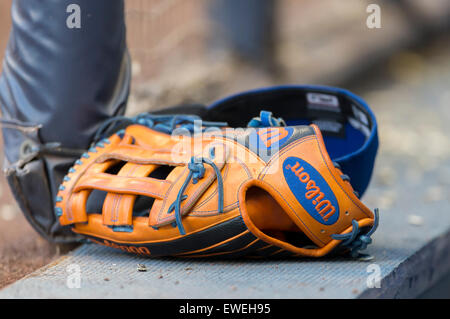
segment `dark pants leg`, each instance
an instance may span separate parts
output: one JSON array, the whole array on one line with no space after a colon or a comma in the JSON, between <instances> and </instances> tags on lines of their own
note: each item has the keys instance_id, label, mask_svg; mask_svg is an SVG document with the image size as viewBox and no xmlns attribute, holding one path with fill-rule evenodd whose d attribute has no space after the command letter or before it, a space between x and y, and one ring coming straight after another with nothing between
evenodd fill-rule
<instances>
[{"instance_id":1,"label":"dark pants leg","mask_svg":"<svg viewBox=\"0 0 450 319\"><path fill-rule=\"evenodd\" d=\"M71 240L71 233L59 226L53 213L53 201L59 184L67 170L77 157L69 152L58 152L59 147L48 153L42 151L59 142L62 148L75 149L86 149L100 123L107 118L124 112L130 81L130 65L126 47L126 41L123 0L14 0L12 8L12 29L3 64L3 72L0 78L0 102L2 114L6 174L14 194L26 216L37 230L46 237L55 241ZM67 22L75 22L77 11L68 10L70 4L78 5L81 13L80 28L69 28Z\"/></svg>"},{"instance_id":2,"label":"dark pants leg","mask_svg":"<svg viewBox=\"0 0 450 319\"><path fill-rule=\"evenodd\" d=\"M212 20L216 22L219 34L215 38L217 42L221 42L231 49L241 57L247 60L258 64L263 63L268 64L272 63L275 33L275 13L276 5L275 0L214 0L211 9L211 14Z\"/></svg>"}]
</instances>

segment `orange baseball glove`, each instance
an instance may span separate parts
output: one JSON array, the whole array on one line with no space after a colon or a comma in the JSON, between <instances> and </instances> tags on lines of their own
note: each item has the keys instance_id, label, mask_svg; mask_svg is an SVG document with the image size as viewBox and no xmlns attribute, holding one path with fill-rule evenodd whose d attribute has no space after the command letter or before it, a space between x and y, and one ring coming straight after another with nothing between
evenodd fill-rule
<instances>
[{"instance_id":1,"label":"orange baseball glove","mask_svg":"<svg viewBox=\"0 0 450 319\"><path fill-rule=\"evenodd\" d=\"M280 126L240 129L201 129L194 135L185 134L193 130L184 130L184 134L167 134L151 128L152 120L143 115L137 123L130 125L110 137L99 142L78 160L65 177L56 199L56 212L62 225L73 225L73 231L87 237L97 243L148 256L178 256L182 257L299 256L321 257L333 251L349 251L354 257L371 242L370 236L376 229L378 222L378 212L369 210L355 194L349 180L329 158L319 130L316 126ZM273 120L274 125L283 125L282 121Z\"/></svg>"}]
</instances>

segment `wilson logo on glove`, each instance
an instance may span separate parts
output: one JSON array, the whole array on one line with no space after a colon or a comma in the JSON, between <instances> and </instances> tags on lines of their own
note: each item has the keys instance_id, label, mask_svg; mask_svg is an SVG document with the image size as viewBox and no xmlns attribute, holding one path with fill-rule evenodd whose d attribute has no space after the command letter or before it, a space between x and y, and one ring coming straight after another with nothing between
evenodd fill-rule
<instances>
[{"instance_id":1,"label":"wilson logo on glove","mask_svg":"<svg viewBox=\"0 0 450 319\"><path fill-rule=\"evenodd\" d=\"M312 217L319 222L325 225L332 225L338 220L339 214L339 207L335 196L331 189L319 172L302 159L295 157L288 157L283 164L283 168L284 176L289 187L299 202Z\"/></svg>"},{"instance_id":2,"label":"wilson logo on glove","mask_svg":"<svg viewBox=\"0 0 450 319\"><path fill-rule=\"evenodd\" d=\"M269 149L273 146L280 148L282 147L284 143L288 141L288 139L292 136L293 132L293 128L267 128L263 129L259 129L256 133L259 139L265 146L265 147ZM261 143L258 144L261 146Z\"/></svg>"}]
</instances>

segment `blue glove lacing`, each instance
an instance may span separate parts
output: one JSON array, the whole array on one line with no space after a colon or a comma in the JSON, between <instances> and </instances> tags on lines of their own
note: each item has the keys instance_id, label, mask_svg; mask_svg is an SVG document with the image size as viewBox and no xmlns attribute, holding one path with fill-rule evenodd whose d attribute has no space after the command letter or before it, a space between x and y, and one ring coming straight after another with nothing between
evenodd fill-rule
<instances>
[{"instance_id":1,"label":"blue glove lacing","mask_svg":"<svg viewBox=\"0 0 450 319\"><path fill-rule=\"evenodd\" d=\"M185 129L192 133L194 132L195 126L194 122L198 120L202 127L198 126L202 131L209 127L223 127L229 125L225 122L215 122L203 121L199 116L193 115L184 115L180 114L174 115L158 115L147 113L141 113L134 117L118 116L113 117L104 121L97 131L93 140L96 141L100 140L110 126L117 126L122 123L130 125L131 124L139 124L163 133L170 134L176 129L179 128Z\"/></svg>"},{"instance_id":2,"label":"blue glove lacing","mask_svg":"<svg viewBox=\"0 0 450 319\"><path fill-rule=\"evenodd\" d=\"M251 120L250 121L247 126L250 127L254 128L271 127L277 127L286 126L286 125L285 121L281 118L274 118L272 112L266 111L261 111L259 117L256 117Z\"/></svg>"},{"instance_id":3,"label":"blue glove lacing","mask_svg":"<svg viewBox=\"0 0 450 319\"><path fill-rule=\"evenodd\" d=\"M198 180L203 178L205 173L205 169L204 164L210 165L213 168L217 178L218 184L218 212L223 214L223 179L220 170L212 160L208 158L200 158L192 157L188 165L189 173L187 177L179 191L176 199L169 208L168 213L171 213L174 209L175 211L176 224L180 232L180 234L185 235L186 233L182 223L181 208L181 202L187 198L187 195L183 195L184 191L192 179L192 184L196 184Z\"/></svg>"},{"instance_id":4,"label":"blue glove lacing","mask_svg":"<svg viewBox=\"0 0 450 319\"><path fill-rule=\"evenodd\" d=\"M359 251L366 249L368 245L372 243L372 240L370 236L374 233L378 226L379 222L379 210L375 208L374 213L374 223L371 229L366 233L360 234L361 230L357 221L352 219L352 232L345 234L335 234L330 236L336 240L341 240L343 241L342 245L350 249L351 256L355 258L359 256Z\"/></svg>"}]
</instances>

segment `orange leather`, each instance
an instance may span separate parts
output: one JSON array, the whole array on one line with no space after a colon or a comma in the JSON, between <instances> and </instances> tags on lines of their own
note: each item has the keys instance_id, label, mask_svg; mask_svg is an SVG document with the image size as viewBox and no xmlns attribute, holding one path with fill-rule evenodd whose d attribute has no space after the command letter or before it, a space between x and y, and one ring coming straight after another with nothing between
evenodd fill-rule
<instances>
[{"instance_id":1,"label":"orange leather","mask_svg":"<svg viewBox=\"0 0 450 319\"><path fill-rule=\"evenodd\" d=\"M140 245L144 245L167 242L187 237L241 216L247 230L222 241L194 249L190 252L201 256L222 254L222 252L207 254L210 250L240 238L243 234L252 235L257 238L239 249L244 250L258 242L266 242L259 252L274 246L278 251L288 251L298 256L322 256L333 250L341 242L330 237L334 234L343 234L351 231L353 218L362 228L373 225L374 215L354 194L350 183L341 178L342 172L335 168L328 155L319 129L312 124L312 133L289 141L266 160L237 140L246 134L241 132L224 135L217 134L177 139L140 125L131 125L125 131L124 136L112 135L108 143L80 159L83 164L74 166L58 195L62 199L55 204L62 210L61 225L72 225L75 232L94 238L97 242L109 245ZM176 200L178 194L189 173L188 163L192 156L211 158L220 171L220 176L223 181L223 213L218 212L219 190L219 181L212 167L206 164L204 176L196 183L190 182L183 193L188 196L181 203L182 223L187 233L183 236L174 225L176 214L168 209ZM266 148L270 148L279 141L288 139L292 131L284 128L270 128L257 131ZM107 192L101 212L86 212L87 200L93 189ZM145 216L133 216L133 210L137 195L150 197L155 200ZM149 177L159 166L172 166L173 170L163 179ZM116 174L106 172L120 161L126 162ZM110 226L132 226L132 232L115 231ZM151 251L146 246L144 255L151 255ZM215 149L213 158L210 152Z\"/></svg>"}]
</instances>

